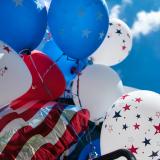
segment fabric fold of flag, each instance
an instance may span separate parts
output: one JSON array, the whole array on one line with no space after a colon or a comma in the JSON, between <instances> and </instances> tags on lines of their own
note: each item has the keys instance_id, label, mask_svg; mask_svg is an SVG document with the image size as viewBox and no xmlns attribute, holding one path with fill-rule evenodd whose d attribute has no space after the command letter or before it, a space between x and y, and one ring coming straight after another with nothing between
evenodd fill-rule
<instances>
[{"instance_id":1,"label":"fabric fold of flag","mask_svg":"<svg viewBox=\"0 0 160 160\"><path fill-rule=\"evenodd\" d=\"M88 126L89 117L89 113L86 109L81 109L78 107L70 105L68 106L64 105L54 102L42 102L38 101L22 102L20 101L16 103L4 108L0 113L0 159L3 160L24 160L22 159L29 160L52 160L56 159L66 150L73 144L78 140L78 135L82 132L86 130Z\"/></svg>"}]
</instances>

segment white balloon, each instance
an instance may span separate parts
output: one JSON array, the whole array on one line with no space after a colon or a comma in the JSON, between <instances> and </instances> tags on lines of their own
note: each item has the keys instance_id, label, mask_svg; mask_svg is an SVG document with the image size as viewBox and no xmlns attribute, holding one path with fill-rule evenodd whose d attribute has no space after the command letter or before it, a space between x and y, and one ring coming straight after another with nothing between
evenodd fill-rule
<instances>
[{"instance_id":1,"label":"white balloon","mask_svg":"<svg viewBox=\"0 0 160 160\"><path fill-rule=\"evenodd\" d=\"M90 120L94 121L101 120L103 121L103 119L105 115L106 110L112 105L114 101L120 97L123 93L124 92L122 82L116 72L114 71L110 68L104 65L100 65L96 64L95 65L91 65L86 68L86 69L82 71L81 75L79 77L79 83L76 82L78 82L78 78L75 79L73 83L72 92L74 96L73 98L76 105L80 107L80 103L81 102L82 107L88 109L90 112ZM79 96L79 100L78 98L77 93L77 85L79 85Z\"/></svg>"},{"instance_id":2,"label":"white balloon","mask_svg":"<svg viewBox=\"0 0 160 160\"><path fill-rule=\"evenodd\" d=\"M132 36L131 31L127 25L122 21L118 19L111 19L110 22L109 29L106 37L103 43L102 44L92 56L94 60L94 63L99 64L104 64L110 66L116 65L117 64L123 61L128 55L132 47Z\"/></svg>"},{"instance_id":3,"label":"white balloon","mask_svg":"<svg viewBox=\"0 0 160 160\"><path fill-rule=\"evenodd\" d=\"M133 87L125 86L124 87L124 92L126 93L130 93L131 92L141 90Z\"/></svg>"},{"instance_id":4,"label":"white balloon","mask_svg":"<svg viewBox=\"0 0 160 160\"><path fill-rule=\"evenodd\" d=\"M0 108L14 100L22 95L26 92L28 91L31 86L32 82L32 77L27 67L23 61L19 56L19 55L14 52L12 48L0 41Z\"/></svg>"},{"instance_id":5,"label":"white balloon","mask_svg":"<svg viewBox=\"0 0 160 160\"><path fill-rule=\"evenodd\" d=\"M135 156L139 160L153 160L151 159L158 160L160 157L160 95L156 93L149 91L145 91L141 90L139 91L132 92L123 96L115 102L110 112L107 113L106 118L103 124L101 132L101 153L106 154L113 151L118 149L123 148L130 150Z\"/></svg>"}]
</instances>

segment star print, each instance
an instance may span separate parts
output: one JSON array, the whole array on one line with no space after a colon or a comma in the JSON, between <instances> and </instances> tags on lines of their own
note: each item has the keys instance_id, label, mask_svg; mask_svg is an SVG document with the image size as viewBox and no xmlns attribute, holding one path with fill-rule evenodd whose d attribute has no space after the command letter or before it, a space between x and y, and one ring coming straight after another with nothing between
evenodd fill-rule
<instances>
[{"instance_id":1,"label":"star print","mask_svg":"<svg viewBox=\"0 0 160 160\"><path fill-rule=\"evenodd\" d=\"M120 35L122 34L122 33L120 29L117 29L116 33Z\"/></svg>"},{"instance_id":2,"label":"star print","mask_svg":"<svg viewBox=\"0 0 160 160\"><path fill-rule=\"evenodd\" d=\"M141 118L141 115L137 114L136 118L137 116L137 119L139 119Z\"/></svg>"},{"instance_id":3,"label":"star print","mask_svg":"<svg viewBox=\"0 0 160 160\"><path fill-rule=\"evenodd\" d=\"M138 148L134 147L134 145L132 145L131 148L128 148L129 151L134 154L138 154L137 153Z\"/></svg>"},{"instance_id":4,"label":"star print","mask_svg":"<svg viewBox=\"0 0 160 160\"><path fill-rule=\"evenodd\" d=\"M149 139L145 138L145 139L142 143L146 144L145 145L145 146L150 145L152 145L150 143L151 139Z\"/></svg>"},{"instance_id":5,"label":"star print","mask_svg":"<svg viewBox=\"0 0 160 160\"><path fill-rule=\"evenodd\" d=\"M24 5L23 4L23 0L13 0L16 6L16 7Z\"/></svg>"},{"instance_id":6,"label":"star print","mask_svg":"<svg viewBox=\"0 0 160 160\"><path fill-rule=\"evenodd\" d=\"M156 126L155 124L154 127L156 130L155 134L156 134L160 133L160 124Z\"/></svg>"},{"instance_id":7,"label":"star print","mask_svg":"<svg viewBox=\"0 0 160 160\"><path fill-rule=\"evenodd\" d=\"M87 38L89 38L89 36L91 33L91 31L87 29L85 30L83 30L82 33L82 37Z\"/></svg>"},{"instance_id":8,"label":"star print","mask_svg":"<svg viewBox=\"0 0 160 160\"><path fill-rule=\"evenodd\" d=\"M152 154L148 157L151 157L153 159L156 157L158 157L158 153L159 151L156 152L152 151Z\"/></svg>"},{"instance_id":9,"label":"star print","mask_svg":"<svg viewBox=\"0 0 160 160\"><path fill-rule=\"evenodd\" d=\"M112 107L112 109L116 107L115 103Z\"/></svg>"},{"instance_id":10,"label":"star print","mask_svg":"<svg viewBox=\"0 0 160 160\"><path fill-rule=\"evenodd\" d=\"M120 98L124 100L129 96L129 95L124 95Z\"/></svg>"},{"instance_id":11,"label":"star print","mask_svg":"<svg viewBox=\"0 0 160 160\"><path fill-rule=\"evenodd\" d=\"M3 46L3 48L6 52L10 53L11 51L11 49L7 46Z\"/></svg>"},{"instance_id":12,"label":"star print","mask_svg":"<svg viewBox=\"0 0 160 160\"><path fill-rule=\"evenodd\" d=\"M84 9L80 9L78 13L79 17L84 17L85 16L85 12Z\"/></svg>"},{"instance_id":13,"label":"star print","mask_svg":"<svg viewBox=\"0 0 160 160\"><path fill-rule=\"evenodd\" d=\"M151 122L153 121L152 117L149 117L148 121Z\"/></svg>"},{"instance_id":14,"label":"star print","mask_svg":"<svg viewBox=\"0 0 160 160\"><path fill-rule=\"evenodd\" d=\"M124 108L123 106L124 110L125 111L130 110L131 105L126 104Z\"/></svg>"},{"instance_id":15,"label":"star print","mask_svg":"<svg viewBox=\"0 0 160 160\"><path fill-rule=\"evenodd\" d=\"M122 46L122 50L125 50L126 48L126 46Z\"/></svg>"},{"instance_id":16,"label":"star print","mask_svg":"<svg viewBox=\"0 0 160 160\"><path fill-rule=\"evenodd\" d=\"M136 102L140 103L141 101L142 103L142 99L140 98L136 98L135 101Z\"/></svg>"},{"instance_id":17,"label":"star print","mask_svg":"<svg viewBox=\"0 0 160 160\"><path fill-rule=\"evenodd\" d=\"M127 130L128 127L125 123L123 126L123 130Z\"/></svg>"},{"instance_id":18,"label":"star print","mask_svg":"<svg viewBox=\"0 0 160 160\"><path fill-rule=\"evenodd\" d=\"M159 118L160 118L160 112L156 112L156 117Z\"/></svg>"},{"instance_id":19,"label":"star print","mask_svg":"<svg viewBox=\"0 0 160 160\"><path fill-rule=\"evenodd\" d=\"M97 15L97 20L102 20L103 16L104 15L100 12L98 12Z\"/></svg>"},{"instance_id":20,"label":"star print","mask_svg":"<svg viewBox=\"0 0 160 160\"><path fill-rule=\"evenodd\" d=\"M104 32L100 32L102 33L99 33L99 39L103 39L105 35Z\"/></svg>"},{"instance_id":21,"label":"star print","mask_svg":"<svg viewBox=\"0 0 160 160\"><path fill-rule=\"evenodd\" d=\"M139 130L140 125L139 125L136 123L137 124L133 125L136 131L138 129Z\"/></svg>"},{"instance_id":22,"label":"star print","mask_svg":"<svg viewBox=\"0 0 160 160\"><path fill-rule=\"evenodd\" d=\"M35 2L37 6L37 8L41 10L42 9L45 7L44 3L43 3L39 0L35 0Z\"/></svg>"},{"instance_id":23,"label":"star print","mask_svg":"<svg viewBox=\"0 0 160 160\"><path fill-rule=\"evenodd\" d=\"M117 112L114 113L116 114L112 117L117 119L116 120L117 122L118 118L122 117L120 114L121 111Z\"/></svg>"}]
</instances>

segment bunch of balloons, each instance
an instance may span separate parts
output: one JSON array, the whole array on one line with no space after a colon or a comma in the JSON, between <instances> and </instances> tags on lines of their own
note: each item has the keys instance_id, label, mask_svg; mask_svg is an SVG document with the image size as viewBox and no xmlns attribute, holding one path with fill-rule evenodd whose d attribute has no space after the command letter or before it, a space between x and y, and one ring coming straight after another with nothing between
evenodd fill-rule
<instances>
[{"instance_id":1,"label":"bunch of balloons","mask_svg":"<svg viewBox=\"0 0 160 160\"><path fill-rule=\"evenodd\" d=\"M53 0L50 4L45 0L0 0L0 19L2 23L0 26L0 95L0 112L10 103L15 107L14 109L22 108L22 110L33 105L30 102L40 101L42 103L61 102L61 97L66 98L64 93L67 91L71 96L75 105L90 112L90 120L96 125L103 121L101 136L93 144L89 143L87 150L91 144L92 148L89 154L90 159L96 158L100 153L95 151L94 145L99 146L101 140L101 153L105 154L121 148L127 149L139 159L143 159L148 160L158 158L159 154L158 138L160 131L160 110L158 106L160 103L158 94L146 91L139 91L125 94L128 90L124 86L118 74L111 67L125 60L131 51L132 45L132 34L130 29L126 23L118 19L109 19L108 9L105 0L72 0L68 1L64 0ZM82 115L82 118L78 116L77 121L84 119L84 115L88 116L84 122L86 127L89 118L88 113ZM82 131L77 129L78 133L73 133L73 140ZM73 142L69 139L68 147ZM83 132L86 128L82 127ZM131 91L136 89L128 89ZM39 106L40 102L35 108Z\"/></svg>"}]
</instances>

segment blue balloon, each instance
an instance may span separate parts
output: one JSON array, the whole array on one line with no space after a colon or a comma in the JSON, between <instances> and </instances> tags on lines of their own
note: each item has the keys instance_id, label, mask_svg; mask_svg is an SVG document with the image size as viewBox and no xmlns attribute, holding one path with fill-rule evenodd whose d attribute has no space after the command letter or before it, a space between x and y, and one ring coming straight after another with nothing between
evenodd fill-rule
<instances>
[{"instance_id":1,"label":"blue balloon","mask_svg":"<svg viewBox=\"0 0 160 160\"><path fill-rule=\"evenodd\" d=\"M70 83L75 77L77 75L77 71L79 72L87 66L88 62L88 60L87 59L81 60L79 61L79 65L76 60L72 59L69 57L63 54L63 53L55 43L53 40L48 41L46 44L45 44L43 49L41 50L50 57L53 61L57 63L57 64L61 70L65 78L67 84L71 84Z\"/></svg>"},{"instance_id":2,"label":"blue balloon","mask_svg":"<svg viewBox=\"0 0 160 160\"><path fill-rule=\"evenodd\" d=\"M47 11L44 5L38 0L0 0L0 22L1 20L0 29L0 39L2 40L8 44L14 49L18 52L22 52L21 51L26 49L31 51L37 47L41 41L44 35L46 29L47 23Z\"/></svg>"},{"instance_id":3,"label":"blue balloon","mask_svg":"<svg viewBox=\"0 0 160 160\"><path fill-rule=\"evenodd\" d=\"M70 57L76 59L83 59L87 57L93 53L100 45L103 41L108 30L108 26L109 22L107 5L106 4L104 0L68 0L70 1L62 0L53 0L50 7L48 15L48 21L50 29L56 43L61 49L64 53L65 53Z\"/></svg>"},{"instance_id":4,"label":"blue balloon","mask_svg":"<svg viewBox=\"0 0 160 160\"><path fill-rule=\"evenodd\" d=\"M91 143L87 144L80 154L78 160L87 160L89 155L91 153L92 149L92 148L90 144ZM97 140L92 141L93 146L95 146L96 152L99 156L101 156L100 147L100 139L95 139Z\"/></svg>"}]
</instances>

